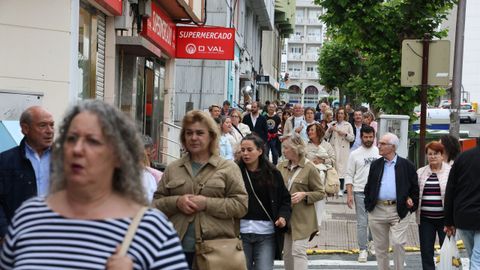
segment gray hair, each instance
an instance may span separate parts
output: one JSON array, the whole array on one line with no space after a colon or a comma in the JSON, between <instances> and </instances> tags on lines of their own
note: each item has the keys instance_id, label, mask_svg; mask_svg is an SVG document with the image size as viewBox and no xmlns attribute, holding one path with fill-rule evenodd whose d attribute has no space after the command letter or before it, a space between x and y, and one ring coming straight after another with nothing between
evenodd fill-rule
<instances>
[{"instance_id":1,"label":"gray hair","mask_svg":"<svg viewBox=\"0 0 480 270\"><path fill-rule=\"evenodd\" d=\"M143 135L142 138L144 147L146 148L151 147L155 146L154 145L153 139L149 136L147 135Z\"/></svg>"},{"instance_id":2,"label":"gray hair","mask_svg":"<svg viewBox=\"0 0 480 270\"><path fill-rule=\"evenodd\" d=\"M306 147L305 143L301 137L297 134L296 133L289 135L285 136L286 138L286 140L282 143L282 147L283 146L287 144L291 147L293 151L297 154L300 159L304 157L305 157L306 152L305 147Z\"/></svg>"},{"instance_id":3,"label":"gray hair","mask_svg":"<svg viewBox=\"0 0 480 270\"><path fill-rule=\"evenodd\" d=\"M68 111L62 122L59 132L59 136L54 145L52 159L51 193L66 189L66 180L63 167L64 153L64 146L69 128L74 118L79 114L83 112L88 112L97 116L103 133L107 141L111 143L114 154L118 157L119 165L115 170L113 176L113 190L121 195L138 203L143 205L147 204L141 179L143 170L144 147L141 137L133 121L126 115L116 108L99 100L85 100L80 102Z\"/></svg>"},{"instance_id":4,"label":"gray hair","mask_svg":"<svg viewBox=\"0 0 480 270\"><path fill-rule=\"evenodd\" d=\"M391 144L395 147L395 150L397 150L399 146L399 139L395 134L388 132L383 135L389 142Z\"/></svg>"}]
</instances>

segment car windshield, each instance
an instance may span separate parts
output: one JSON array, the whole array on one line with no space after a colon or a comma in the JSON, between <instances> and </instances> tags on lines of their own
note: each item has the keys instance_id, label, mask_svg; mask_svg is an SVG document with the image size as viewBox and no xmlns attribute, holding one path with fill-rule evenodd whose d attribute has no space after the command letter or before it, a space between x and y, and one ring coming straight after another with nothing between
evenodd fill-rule
<instances>
[{"instance_id":1,"label":"car windshield","mask_svg":"<svg viewBox=\"0 0 480 270\"><path fill-rule=\"evenodd\" d=\"M468 110L472 109L472 106L468 104L464 104L466 105L461 105L461 110Z\"/></svg>"}]
</instances>

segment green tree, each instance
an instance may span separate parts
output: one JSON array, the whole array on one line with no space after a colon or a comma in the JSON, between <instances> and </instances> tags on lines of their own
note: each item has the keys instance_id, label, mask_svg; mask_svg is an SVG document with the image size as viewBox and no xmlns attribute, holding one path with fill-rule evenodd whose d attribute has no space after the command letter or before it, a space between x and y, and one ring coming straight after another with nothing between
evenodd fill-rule
<instances>
[{"instance_id":1,"label":"green tree","mask_svg":"<svg viewBox=\"0 0 480 270\"><path fill-rule=\"evenodd\" d=\"M436 39L446 36L446 31L438 31L439 24L444 20L454 4L455 0L392 0L388 1L376 0L315 0L315 3L323 7L325 12L321 17L327 26L331 42L343 44L336 47L347 46L357 52L351 62L361 59L361 72L353 72L341 83L334 85L348 89L347 94L354 92L357 97L369 103L375 108L382 109L387 113L406 114L413 115L413 109L419 102L419 88L400 87L401 44L404 39L421 39L426 32ZM341 70L341 66L322 67L323 62L319 60L319 69L321 80L327 82L332 80L328 77L336 68ZM433 99L444 91L438 88L429 88L429 98ZM321 58L324 54L325 46L321 52ZM323 73L328 68L333 70Z\"/></svg>"},{"instance_id":2,"label":"green tree","mask_svg":"<svg viewBox=\"0 0 480 270\"><path fill-rule=\"evenodd\" d=\"M355 95L355 91L348 86L350 81L354 75L360 74L362 67L361 59L357 51L352 47L347 44L340 41L334 40L335 41L328 42L323 45L318 62L318 69L320 81L319 82L326 87L329 92L336 87L339 89L340 95L340 102L342 103L343 96L351 97Z\"/></svg>"}]
</instances>

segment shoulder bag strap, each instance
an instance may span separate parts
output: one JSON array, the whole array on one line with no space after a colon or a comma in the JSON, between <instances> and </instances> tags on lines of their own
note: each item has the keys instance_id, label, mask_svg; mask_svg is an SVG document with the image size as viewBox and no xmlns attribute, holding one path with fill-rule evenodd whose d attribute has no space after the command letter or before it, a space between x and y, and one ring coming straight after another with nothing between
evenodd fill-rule
<instances>
[{"instance_id":1,"label":"shoulder bag strap","mask_svg":"<svg viewBox=\"0 0 480 270\"><path fill-rule=\"evenodd\" d=\"M302 169L301 167L297 167L295 170L294 174L289 178L287 186L287 188L290 192L293 182L293 181Z\"/></svg>"},{"instance_id":2,"label":"shoulder bag strap","mask_svg":"<svg viewBox=\"0 0 480 270\"><path fill-rule=\"evenodd\" d=\"M241 136L243 139L244 136L240 130L239 129L239 128L233 125L232 125L238 132Z\"/></svg>"},{"instance_id":3,"label":"shoulder bag strap","mask_svg":"<svg viewBox=\"0 0 480 270\"><path fill-rule=\"evenodd\" d=\"M246 174L251 188L253 193L255 197L266 214L270 220L270 221L274 222L273 220L262 203L256 194L247 169L245 169Z\"/></svg>"},{"instance_id":4,"label":"shoulder bag strap","mask_svg":"<svg viewBox=\"0 0 480 270\"><path fill-rule=\"evenodd\" d=\"M194 220L195 230L195 234L196 242L201 242L203 241L201 233L201 228L200 224L199 215L197 214L195 214ZM203 188L206 182L215 174L216 170L214 168L211 173L206 176L199 181L198 184L200 187L201 188L197 191L199 192L194 194L196 195L200 195ZM220 165L219 166L225 162L226 162L226 160L222 160Z\"/></svg>"},{"instance_id":5,"label":"shoulder bag strap","mask_svg":"<svg viewBox=\"0 0 480 270\"><path fill-rule=\"evenodd\" d=\"M141 220L148 208L144 206L138 211L136 215L133 219L128 229L124 239L120 248L120 250L118 254L122 256L125 256L134 236Z\"/></svg>"}]
</instances>

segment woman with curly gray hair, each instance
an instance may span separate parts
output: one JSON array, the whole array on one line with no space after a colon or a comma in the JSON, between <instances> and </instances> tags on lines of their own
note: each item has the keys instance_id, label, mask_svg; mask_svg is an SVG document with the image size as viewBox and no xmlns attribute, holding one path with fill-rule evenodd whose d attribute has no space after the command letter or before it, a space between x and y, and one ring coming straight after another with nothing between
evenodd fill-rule
<instances>
[{"instance_id":1,"label":"woman with curly gray hair","mask_svg":"<svg viewBox=\"0 0 480 270\"><path fill-rule=\"evenodd\" d=\"M3 247L0 262L0 269L15 269L19 268L38 269L42 268L117 269L162 269L174 265L179 269L188 269L177 234L164 215L157 210L145 209L146 201L141 181L143 148L140 137L134 124L121 112L112 106L97 100L81 101L67 113L60 128L59 137L54 145L52 164L53 168L51 189L49 196L30 199L19 208L13 220ZM124 252L119 252L126 247L121 245L134 216L140 218L138 227L129 248Z\"/></svg>"}]
</instances>

